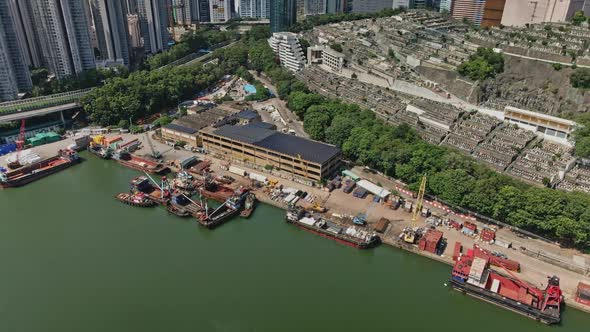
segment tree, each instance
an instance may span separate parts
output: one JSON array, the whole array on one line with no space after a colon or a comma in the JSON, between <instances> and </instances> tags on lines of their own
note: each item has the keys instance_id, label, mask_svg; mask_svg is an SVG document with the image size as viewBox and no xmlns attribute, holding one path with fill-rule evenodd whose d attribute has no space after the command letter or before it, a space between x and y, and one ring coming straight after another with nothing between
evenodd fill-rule
<instances>
[{"instance_id":1,"label":"tree","mask_svg":"<svg viewBox=\"0 0 590 332\"><path fill-rule=\"evenodd\" d=\"M336 51L338 52L342 52L343 50L342 45L338 43L332 43L331 45L330 43L330 48L331 48Z\"/></svg>"},{"instance_id":2,"label":"tree","mask_svg":"<svg viewBox=\"0 0 590 332\"><path fill-rule=\"evenodd\" d=\"M554 70L558 71L562 69L563 67L561 63L553 63L552 66Z\"/></svg>"},{"instance_id":3,"label":"tree","mask_svg":"<svg viewBox=\"0 0 590 332\"><path fill-rule=\"evenodd\" d=\"M571 20L572 24L578 26L585 22L587 18L585 16L583 11L581 10L578 11L577 10L573 16L572 16Z\"/></svg>"},{"instance_id":4,"label":"tree","mask_svg":"<svg viewBox=\"0 0 590 332\"><path fill-rule=\"evenodd\" d=\"M331 119L328 110L324 107L315 105L310 107L305 114L304 126L304 130L309 134L312 139L317 140L325 140L325 130L330 124Z\"/></svg>"},{"instance_id":5,"label":"tree","mask_svg":"<svg viewBox=\"0 0 590 332\"><path fill-rule=\"evenodd\" d=\"M482 80L495 77L496 74L503 72L504 66L504 60L501 53L496 53L492 48L478 48L475 54L471 55L468 61L461 64L456 70L463 76L468 77L473 80Z\"/></svg>"},{"instance_id":6,"label":"tree","mask_svg":"<svg viewBox=\"0 0 590 332\"><path fill-rule=\"evenodd\" d=\"M590 69L588 68L578 68L571 74L570 79L570 83L574 86L572 87L585 89L590 88Z\"/></svg>"}]
</instances>

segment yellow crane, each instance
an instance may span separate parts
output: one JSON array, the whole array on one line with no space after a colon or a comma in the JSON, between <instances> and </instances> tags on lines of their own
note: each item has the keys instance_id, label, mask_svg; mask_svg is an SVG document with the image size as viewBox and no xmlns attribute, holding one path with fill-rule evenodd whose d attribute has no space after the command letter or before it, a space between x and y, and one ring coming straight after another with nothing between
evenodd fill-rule
<instances>
[{"instance_id":1,"label":"yellow crane","mask_svg":"<svg viewBox=\"0 0 590 332\"><path fill-rule=\"evenodd\" d=\"M427 179L426 174L422 177L418 194L416 204L414 207L412 218L412 224L411 229L406 232L404 237L404 241L408 243L414 243L416 239L416 235L414 230L416 226L416 223L418 215L421 211L423 206L423 200L425 192Z\"/></svg>"}]
</instances>

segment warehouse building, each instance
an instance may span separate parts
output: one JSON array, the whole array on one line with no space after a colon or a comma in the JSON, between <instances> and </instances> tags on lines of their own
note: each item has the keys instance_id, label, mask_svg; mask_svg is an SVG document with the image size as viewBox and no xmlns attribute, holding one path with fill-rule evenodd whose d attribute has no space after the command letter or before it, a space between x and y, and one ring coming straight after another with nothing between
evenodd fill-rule
<instances>
[{"instance_id":1,"label":"warehouse building","mask_svg":"<svg viewBox=\"0 0 590 332\"><path fill-rule=\"evenodd\" d=\"M204 147L207 151L221 155L233 161L239 161L256 168L264 168L276 170L290 175L295 180L317 183L334 173L340 164L341 158L341 151L337 147L295 136L281 133L253 124L254 125L236 126L226 125L219 128L211 127L205 128L201 132Z\"/></svg>"}]
</instances>

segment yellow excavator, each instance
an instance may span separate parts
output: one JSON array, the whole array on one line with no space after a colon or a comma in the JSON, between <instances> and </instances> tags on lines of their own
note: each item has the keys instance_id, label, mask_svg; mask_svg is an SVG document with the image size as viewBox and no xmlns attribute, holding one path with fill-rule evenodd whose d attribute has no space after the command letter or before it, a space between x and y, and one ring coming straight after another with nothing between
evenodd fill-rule
<instances>
[{"instance_id":1,"label":"yellow excavator","mask_svg":"<svg viewBox=\"0 0 590 332\"><path fill-rule=\"evenodd\" d=\"M406 230L405 234L403 238L406 243L414 244L416 240L416 235L415 231L417 218L422 209L423 205L423 200L425 192L427 176L423 175L420 186L418 194L416 203L413 210L412 219L412 224L411 229Z\"/></svg>"}]
</instances>

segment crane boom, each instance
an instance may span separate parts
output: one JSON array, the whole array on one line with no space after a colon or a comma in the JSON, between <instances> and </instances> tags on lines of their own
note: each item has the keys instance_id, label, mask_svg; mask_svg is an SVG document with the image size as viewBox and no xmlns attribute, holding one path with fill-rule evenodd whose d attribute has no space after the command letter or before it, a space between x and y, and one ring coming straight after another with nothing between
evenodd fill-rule
<instances>
[{"instance_id":1,"label":"crane boom","mask_svg":"<svg viewBox=\"0 0 590 332\"><path fill-rule=\"evenodd\" d=\"M426 184L426 179L427 181L426 175L423 175L420 186L418 194L415 208L413 212L412 219L412 227L415 227L418 215L421 211L423 206L423 200L425 192Z\"/></svg>"}]
</instances>

